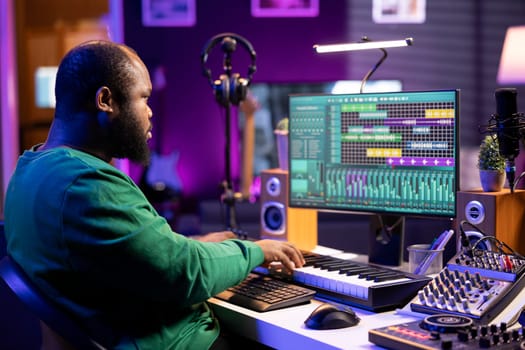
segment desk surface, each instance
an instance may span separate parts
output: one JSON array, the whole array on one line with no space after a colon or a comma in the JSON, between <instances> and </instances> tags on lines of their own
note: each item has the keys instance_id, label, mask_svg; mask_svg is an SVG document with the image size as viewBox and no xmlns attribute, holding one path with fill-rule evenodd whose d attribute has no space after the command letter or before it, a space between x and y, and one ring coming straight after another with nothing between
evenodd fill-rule
<instances>
[{"instance_id":1,"label":"desk surface","mask_svg":"<svg viewBox=\"0 0 525 350\"><path fill-rule=\"evenodd\" d=\"M212 298L210 304L223 325L232 330L247 337L277 349L299 349L303 350L312 349L320 350L329 349L383 349L368 341L368 329L418 320L417 316L405 315L393 311L381 313L375 313L356 308L352 308L361 319L360 323L354 327L332 330L314 330L306 328L303 322L321 302L314 299L310 304L297 306L268 312L260 313L243 308L218 299Z\"/></svg>"},{"instance_id":2,"label":"desk surface","mask_svg":"<svg viewBox=\"0 0 525 350\"><path fill-rule=\"evenodd\" d=\"M368 341L368 329L418 320L424 316L413 313L392 311L381 313L376 313L354 307L352 307L361 320L359 324L353 327L333 330L314 330L306 328L304 321L323 301L315 299L309 304L261 313L246 309L212 297L209 302L222 324L231 330L252 339L277 349L299 349L303 350L312 349L320 350L327 349L380 349L382 348ZM366 263L367 257L354 254L345 253L339 250L318 246L312 251L325 255L332 255Z\"/></svg>"},{"instance_id":3,"label":"desk surface","mask_svg":"<svg viewBox=\"0 0 525 350\"><path fill-rule=\"evenodd\" d=\"M371 329L420 320L429 315L420 314L411 312L407 306L399 310L377 313L353 307L354 310L361 320L359 324L353 327L333 330L314 330L306 328L304 322L314 309L324 301L314 299L309 304L261 313L250 310L212 297L209 302L221 323L233 332L280 350L293 349L307 350L312 349L318 350L331 349L384 349L368 341L368 331ZM525 288L514 299L500 315L491 322L497 324L503 321L508 322L525 307ZM338 252L320 250L322 254Z\"/></svg>"}]
</instances>

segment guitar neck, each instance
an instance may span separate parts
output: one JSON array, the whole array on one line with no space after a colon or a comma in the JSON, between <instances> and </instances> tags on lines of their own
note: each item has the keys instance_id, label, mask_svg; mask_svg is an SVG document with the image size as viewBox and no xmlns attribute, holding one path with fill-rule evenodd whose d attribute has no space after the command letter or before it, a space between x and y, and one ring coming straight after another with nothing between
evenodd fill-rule
<instances>
[{"instance_id":1,"label":"guitar neck","mask_svg":"<svg viewBox=\"0 0 525 350\"><path fill-rule=\"evenodd\" d=\"M250 189L253 182L253 166L254 154L255 134L255 130L254 113L245 113L245 124L243 132L242 149L243 149L242 158L242 175L241 192L244 198L248 198L250 195Z\"/></svg>"}]
</instances>

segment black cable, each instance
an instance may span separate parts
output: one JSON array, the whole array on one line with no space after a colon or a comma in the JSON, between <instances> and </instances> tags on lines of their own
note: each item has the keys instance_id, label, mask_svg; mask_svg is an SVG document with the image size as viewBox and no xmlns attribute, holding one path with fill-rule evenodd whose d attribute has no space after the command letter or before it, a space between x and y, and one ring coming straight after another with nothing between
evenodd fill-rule
<instances>
[{"instance_id":1,"label":"black cable","mask_svg":"<svg viewBox=\"0 0 525 350\"><path fill-rule=\"evenodd\" d=\"M521 180L523 179L524 176L525 178L525 172L522 172L517 178L515 182L514 183L514 188L515 190Z\"/></svg>"},{"instance_id":2,"label":"black cable","mask_svg":"<svg viewBox=\"0 0 525 350\"><path fill-rule=\"evenodd\" d=\"M376 240L380 240L384 244L388 243L392 239L393 233L396 228L403 223L404 219L404 216L400 216L397 220L396 222L389 226L384 224L383 218L379 213L377 216L379 222L380 228L383 233L381 236L376 238Z\"/></svg>"},{"instance_id":3,"label":"black cable","mask_svg":"<svg viewBox=\"0 0 525 350\"><path fill-rule=\"evenodd\" d=\"M460 223L459 227L460 231L461 243L462 247L467 250L472 250L471 244L469 239L463 227L466 223L484 236L487 236L480 228L470 222L466 220L462 220Z\"/></svg>"},{"instance_id":4,"label":"black cable","mask_svg":"<svg viewBox=\"0 0 525 350\"><path fill-rule=\"evenodd\" d=\"M461 234L462 244L463 247L471 252L477 249L478 246L485 241L491 241L499 253L505 254L509 253L519 258L524 259L525 258L509 246L509 245L493 236L485 234L480 228L473 224L465 220L462 220L459 226ZM470 241L464 230L463 225L467 224L473 228L483 236L471 245ZM491 248L491 252L495 250Z\"/></svg>"},{"instance_id":5,"label":"black cable","mask_svg":"<svg viewBox=\"0 0 525 350\"><path fill-rule=\"evenodd\" d=\"M481 244L484 241L490 240L494 243L494 247L497 248L498 252L500 253L504 253L503 246L509 247L501 241L496 238L497 237L491 236L484 236L479 239L472 245L472 250L477 249L477 246ZM491 248L491 251L495 250Z\"/></svg>"}]
</instances>

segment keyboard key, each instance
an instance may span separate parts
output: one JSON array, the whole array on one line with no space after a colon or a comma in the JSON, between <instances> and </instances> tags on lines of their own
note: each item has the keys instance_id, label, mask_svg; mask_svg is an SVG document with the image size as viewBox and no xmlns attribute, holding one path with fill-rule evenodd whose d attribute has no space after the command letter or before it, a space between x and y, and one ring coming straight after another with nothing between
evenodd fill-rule
<instances>
[{"instance_id":1,"label":"keyboard key","mask_svg":"<svg viewBox=\"0 0 525 350\"><path fill-rule=\"evenodd\" d=\"M307 303L314 297L316 291L267 276L263 276L251 273L245 280L238 285L230 288L214 296L219 299L224 300L236 305L260 312L269 311Z\"/></svg>"}]
</instances>

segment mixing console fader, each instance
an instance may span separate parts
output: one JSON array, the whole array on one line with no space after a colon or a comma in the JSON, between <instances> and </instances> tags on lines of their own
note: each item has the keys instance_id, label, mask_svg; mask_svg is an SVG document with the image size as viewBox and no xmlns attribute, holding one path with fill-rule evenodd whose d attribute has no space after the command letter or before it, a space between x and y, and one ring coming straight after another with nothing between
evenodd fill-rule
<instances>
[{"instance_id":1,"label":"mixing console fader","mask_svg":"<svg viewBox=\"0 0 525 350\"><path fill-rule=\"evenodd\" d=\"M515 281L523 272L525 268L525 258L514 255L482 250L473 250L471 254L466 254L462 253L457 255L448 265L449 269L454 270L463 271L478 272L485 277L511 281Z\"/></svg>"},{"instance_id":2,"label":"mixing console fader","mask_svg":"<svg viewBox=\"0 0 525 350\"><path fill-rule=\"evenodd\" d=\"M413 311L429 314L450 314L472 318L477 322L490 322L504 309L523 288L525 284L525 260L521 257L500 253L478 250L468 255L461 253L451 260L444 269L431 280L427 285L422 288L409 304Z\"/></svg>"}]
</instances>

